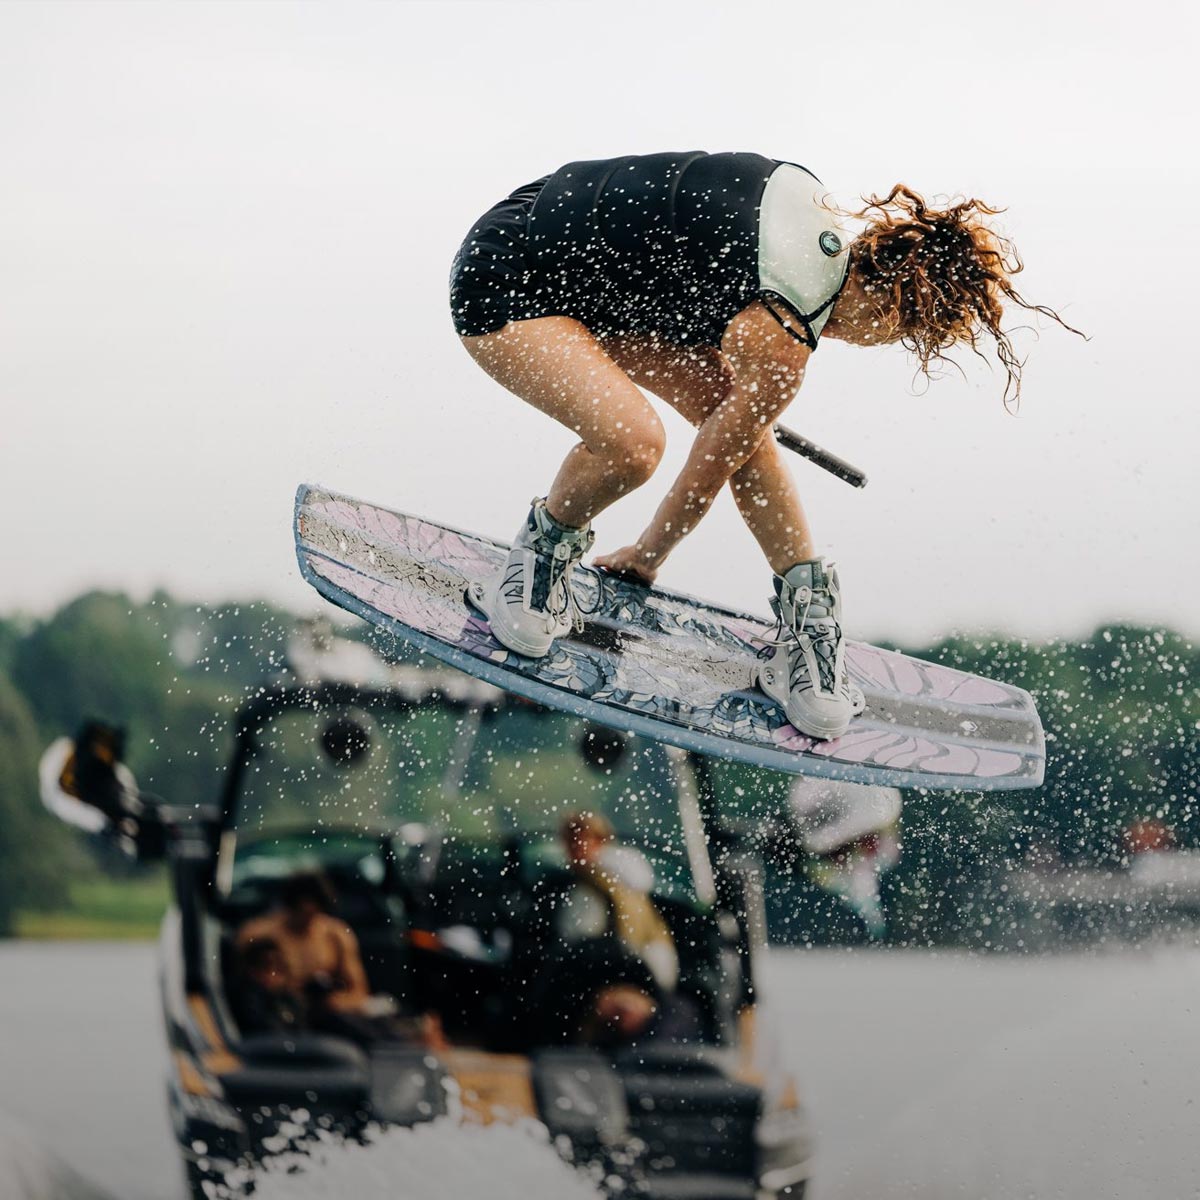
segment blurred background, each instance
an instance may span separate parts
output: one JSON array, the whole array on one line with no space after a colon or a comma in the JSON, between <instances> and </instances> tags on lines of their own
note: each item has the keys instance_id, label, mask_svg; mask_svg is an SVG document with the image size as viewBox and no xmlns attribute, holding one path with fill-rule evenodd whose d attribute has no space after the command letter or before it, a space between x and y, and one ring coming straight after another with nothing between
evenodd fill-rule
<instances>
[{"instance_id":1,"label":"blurred background","mask_svg":"<svg viewBox=\"0 0 1200 1200\"><path fill-rule=\"evenodd\" d=\"M796 464L822 549L839 559L852 634L1029 688L1049 738L1044 788L992 796L913 793L863 844L879 860L871 904L857 903L810 844L773 857L766 882L773 973L785 1003L785 1049L810 1097L824 1156L814 1196L1143 1197L1200 1195L1194 1112L1195 996L1200 977L1200 679L1195 451L1200 421L1187 351L1200 251L1185 226L1198 175L1189 130L1195 14L1165 3L968 4L926 14L868 1L847 12L785 3L466 2L213 4L10 3L0 6L0 475L8 521L0 572L0 937L23 939L0 948L0 1110L123 1200L178 1195L157 1076L150 948L167 899L167 878L56 822L39 803L36 764L46 744L94 716L128 728L130 764L143 788L186 806L213 800L229 753L233 708L283 667L297 621L320 611L295 571L288 519L295 484L307 479L504 538L570 440L487 382L458 347L445 309L448 262L471 221L506 192L570 159L681 148L749 149L809 165L843 204L902 180L928 193L976 195L996 205L1027 263L1020 290L1088 333L1086 343L1048 324L1016 335L1028 367L1019 416L1005 414L997 372L972 356L927 385L901 353L823 345L787 423L868 471L864 493ZM665 585L763 612L767 573L726 497L664 570ZM786 785L764 773L720 769L730 818L760 830L790 811ZM671 450L658 480L605 515L598 550L632 540L686 451L686 429L668 413ZM544 761L529 787L562 800L577 786L569 764ZM93 1085L43 1065L77 1048ZM116 1106L101 1085L128 1064ZM372 1188L373 1170L328 1186Z\"/></svg>"}]
</instances>

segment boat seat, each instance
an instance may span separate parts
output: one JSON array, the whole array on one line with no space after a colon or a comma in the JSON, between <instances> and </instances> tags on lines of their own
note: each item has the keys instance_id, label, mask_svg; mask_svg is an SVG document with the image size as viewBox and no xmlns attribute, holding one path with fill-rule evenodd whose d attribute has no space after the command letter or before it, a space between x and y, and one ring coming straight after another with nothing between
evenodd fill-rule
<instances>
[{"instance_id":1,"label":"boat seat","mask_svg":"<svg viewBox=\"0 0 1200 1200\"><path fill-rule=\"evenodd\" d=\"M290 1068L314 1066L345 1066L366 1070L368 1063L367 1055L355 1044L343 1038L313 1033L283 1034L261 1033L247 1036L238 1042L236 1052L246 1063L258 1066L284 1065Z\"/></svg>"},{"instance_id":2,"label":"boat seat","mask_svg":"<svg viewBox=\"0 0 1200 1200\"><path fill-rule=\"evenodd\" d=\"M741 1183L753 1179L756 1168L755 1130L762 1111L763 1095L760 1088L702 1068L700 1061L693 1061L698 1070L689 1073L684 1063L676 1070L659 1067L640 1070L621 1069L633 1133L648 1146L648 1162L671 1162L671 1170L661 1175L652 1165L649 1196L662 1195L655 1186L672 1178L718 1176ZM701 1191L679 1193L706 1197L726 1197L731 1193L724 1188L711 1187Z\"/></svg>"},{"instance_id":3,"label":"boat seat","mask_svg":"<svg viewBox=\"0 0 1200 1200\"><path fill-rule=\"evenodd\" d=\"M221 1083L229 1100L241 1109L272 1107L310 1108L316 1103L323 1109L350 1111L364 1107L370 1092L371 1076L368 1058L358 1047L342 1039L320 1035L285 1035L261 1034L248 1037L237 1043L236 1051L242 1061L239 1067L220 1074Z\"/></svg>"},{"instance_id":4,"label":"boat seat","mask_svg":"<svg viewBox=\"0 0 1200 1200\"><path fill-rule=\"evenodd\" d=\"M613 1056L614 1065L622 1074L665 1073L687 1076L723 1076L721 1051L709 1048L668 1042L652 1041L642 1045L619 1049Z\"/></svg>"}]
</instances>

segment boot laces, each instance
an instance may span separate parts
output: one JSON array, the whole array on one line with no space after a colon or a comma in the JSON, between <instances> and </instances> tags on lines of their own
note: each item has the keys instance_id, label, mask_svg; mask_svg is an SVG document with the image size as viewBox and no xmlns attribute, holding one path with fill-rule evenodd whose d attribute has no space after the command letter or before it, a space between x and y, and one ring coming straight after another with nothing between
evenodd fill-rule
<instances>
[{"instance_id":1,"label":"boot laces","mask_svg":"<svg viewBox=\"0 0 1200 1200\"><path fill-rule=\"evenodd\" d=\"M601 573L582 567L596 579L597 590L595 603L587 609L580 604L572 569L586 551L586 546L574 547L565 540L553 541L544 537L538 537L531 548L534 556L533 577L530 593L530 610L546 614L555 624L566 616L574 632L582 632L585 625L584 617L596 613L603 604L604 585ZM525 561L520 559L510 567L501 585L501 594L507 601L521 603L524 597Z\"/></svg>"},{"instance_id":2,"label":"boot laces","mask_svg":"<svg viewBox=\"0 0 1200 1200\"><path fill-rule=\"evenodd\" d=\"M787 619L781 598L771 598L771 605L776 618L776 624L771 637L764 639L764 647L759 653L760 658L768 657L773 646L787 646L789 662L789 689L794 690L803 683L811 684L807 660L802 648L802 637L812 648L818 671L820 689L832 693L838 690L838 649L841 642L841 625L832 614L834 599L827 588L816 589L803 585L795 590L792 605L792 620ZM816 617L809 623L810 610L816 601L829 610L829 615Z\"/></svg>"}]
</instances>

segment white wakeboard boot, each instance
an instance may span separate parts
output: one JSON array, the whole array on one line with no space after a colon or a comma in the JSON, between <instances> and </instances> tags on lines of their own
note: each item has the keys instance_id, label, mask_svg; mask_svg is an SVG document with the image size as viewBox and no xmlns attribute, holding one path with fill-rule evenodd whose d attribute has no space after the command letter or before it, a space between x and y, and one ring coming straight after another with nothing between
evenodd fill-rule
<instances>
[{"instance_id":1,"label":"white wakeboard boot","mask_svg":"<svg viewBox=\"0 0 1200 1200\"><path fill-rule=\"evenodd\" d=\"M757 669L760 689L783 708L790 723L798 730L816 739L833 739L845 733L853 717L862 712L865 704L862 692L850 683L844 662L844 645L841 624L841 601L837 573L818 558L797 564L783 576L775 576L776 597L770 602L778 620L778 640L769 644L771 652Z\"/></svg>"},{"instance_id":2,"label":"white wakeboard boot","mask_svg":"<svg viewBox=\"0 0 1200 1200\"><path fill-rule=\"evenodd\" d=\"M570 579L574 568L591 547L594 539L590 524L580 530L562 525L549 515L544 499L534 498L528 518L522 526L501 570L487 582L470 584L466 598L488 618L494 637L509 650L533 658L544 657L551 650L554 640L584 625Z\"/></svg>"}]
</instances>

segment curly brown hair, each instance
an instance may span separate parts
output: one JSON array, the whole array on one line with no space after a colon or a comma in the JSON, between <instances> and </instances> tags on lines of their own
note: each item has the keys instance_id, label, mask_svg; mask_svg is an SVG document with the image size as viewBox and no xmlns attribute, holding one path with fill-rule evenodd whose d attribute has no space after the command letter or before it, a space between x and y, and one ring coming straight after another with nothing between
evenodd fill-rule
<instances>
[{"instance_id":1,"label":"curly brown hair","mask_svg":"<svg viewBox=\"0 0 1200 1200\"><path fill-rule=\"evenodd\" d=\"M886 197L864 196L865 208L848 214L869 223L851 245L851 268L867 293L875 293L890 311L900 343L918 356L921 372L930 378L933 364L953 362L944 353L956 344L967 344L980 358L979 337L985 330L995 342L997 357L1007 374L1003 403L1013 412L1019 405L1023 362L1001 324L1005 300L1047 317L1082 337L1051 308L1026 302L1010 281L1024 266L1012 242L993 229L985 219L1002 211L976 199L965 199L944 208L932 208L920 194L903 184L896 184Z\"/></svg>"}]
</instances>

